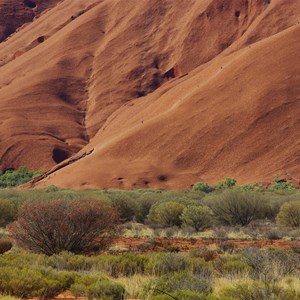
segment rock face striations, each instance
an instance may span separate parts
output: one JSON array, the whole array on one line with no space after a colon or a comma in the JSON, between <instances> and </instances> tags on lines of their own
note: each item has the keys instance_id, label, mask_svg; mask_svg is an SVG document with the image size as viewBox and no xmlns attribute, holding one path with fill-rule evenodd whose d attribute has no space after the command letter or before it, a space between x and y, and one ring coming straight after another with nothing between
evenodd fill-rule
<instances>
[{"instance_id":1,"label":"rock face striations","mask_svg":"<svg viewBox=\"0 0 300 300\"><path fill-rule=\"evenodd\" d=\"M33 21L33 19L39 17L42 12L49 8L53 7L62 0L33 0L35 1L27 0L0 0L0 16L1 14L0 23L0 43L12 34L23 25Z\"/></svg>"},{"instance_id":2,"label":"rock face striations","mask_svg":"<svg viewBox=\"0 0 300 300\"><path fill-rule=\"evenodd\" d=\"M266 181L283 174L296 178L300 177L300 60L299 56L300 44L300 8L297 0L228 0L105 0L19 1L0 1L0 10L6 17L0 24L0 39L9 38L0 44L0 166L2 170L17 168L22 165L49 172L34 184L41 187L53 184L60 186L79 188L138 188L153 187L184 188L199 180L213 182L234 176L241 182ZM30 21L15 32L16 28Z\"/></svg>"}]
</instances>

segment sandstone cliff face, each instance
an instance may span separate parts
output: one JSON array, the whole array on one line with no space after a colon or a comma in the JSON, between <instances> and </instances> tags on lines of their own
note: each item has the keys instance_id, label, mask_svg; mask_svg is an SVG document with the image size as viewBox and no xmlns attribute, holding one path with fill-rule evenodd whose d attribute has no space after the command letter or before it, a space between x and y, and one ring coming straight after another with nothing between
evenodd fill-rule
<instances>
[{"instance_id":1,"label":"sandstone cliff face","mask_svg":"<svg viewBox=\"0 0 300 300\"><path fill-rule=\"evenodd\" d=\"M64 161L57 171L39 182L38 186L53 185L90 188L99 187L116 187L121 188L165 186L171 188L182 188L200 180L212 182L231 176L245 182L269 180L282 172L297 177L300 171L299 74L299 23L300 9L297 0L282 1L278 0L269 1L175 0L89 0L85 1L63 0L0 44L0 113L1 119L0 164L2 169L16 168L22 165L45 170ZM23 8L30 11L56 3L49 1L36 1L37 8Z\"/></svg>"},{"instance_id":2,"label":"sandstone cliff face","mask_svg":"<svg viewBox=\"0 0 300 300\"><path fill-rule=\"evenodd\" d=\"M42 12L49 8L52 8L62 0L9 0L0 0L0 13L1 17L0 22L0 43L4 40L18 29L23 25L33 21L33 19L38 17Z\"/></svg>"}]
</instances>

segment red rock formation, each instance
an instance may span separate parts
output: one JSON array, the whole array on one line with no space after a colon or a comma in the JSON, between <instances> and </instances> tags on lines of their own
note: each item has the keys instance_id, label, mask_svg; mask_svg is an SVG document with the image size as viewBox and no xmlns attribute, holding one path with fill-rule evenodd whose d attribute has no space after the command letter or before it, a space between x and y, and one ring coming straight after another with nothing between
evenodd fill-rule
<instances>
[{"instance_id":1,"label":"red rock formation","mask_svg":"<svg viewBox=\"0 0 300 300\"><path fill-rule=\"evenodd\" d=\"M80 151L77 157L93 148L92 153L70 163L64 162L64 167L41 181L38 186L53 184L70 187L115 187L122 188L163 186L170 188L188 187L198 180L213 182L233 176L241 182L270 181L279 174L286 172L299 179L300 166L299 77L299 22L300 8L296 0L274 0L268 5L266 1L178 0L127 0L65 0L15 34L7 41L0 44L0 111L1 121L0 164L2 169L25 165L35 169L47 169Z\"/></svg>"},{"instance_id":2,"label":"red rock formation","mask_svg":"<svg viewBox=\"0 0 300 300\"><path fill-rule=\"evenodd\" d=\"M25 24L31 22L35 18L39 16L43 11L54 6L62 0L12 0L0 0L0 13L1 17L0 22L0 43L16 31L18 28Z\"/></svg>"}]
</instances>

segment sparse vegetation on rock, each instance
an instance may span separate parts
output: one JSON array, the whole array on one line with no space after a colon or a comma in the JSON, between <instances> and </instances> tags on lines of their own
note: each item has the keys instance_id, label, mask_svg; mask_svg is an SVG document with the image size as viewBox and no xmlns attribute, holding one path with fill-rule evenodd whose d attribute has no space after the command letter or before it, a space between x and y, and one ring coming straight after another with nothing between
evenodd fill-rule
<instances>
[{"instance_id":1,"label":"sparse vegetation on rock","mask_svg":"<svg viewBox=\"0 0 300 300\"><path fill-rule=\"evenodd\" d=\"M236 186L237 180L233 178L227 178L223 181L219 182L215 185L215 189L228 189L233 187Z\"/></svg>"},{"instance_id":2,"label":"sparse vegetation on rock","mask_svg":"<svg viewBox=\"0 0 300 300\"><path fill-rule=\"evenodd\" d=\"M274 184L270 186L270 189L273 190L294 190L295 188L291 183L284 180L281 180L277 178L274 179Z\"/></svg>"},{"instance_id":3,"label":"sparse vegetation on rock","mask_svg":"<svg viewBox=\"0 0 300 300\"><path fill-rule=\"evenodd\" d=\"M198 182L194 184L192 188L195 191L201 191L207 193L213 191L213 188L208 185L207 183L203 182Z\"/></svg>"},{"instance_id":4,"label":"sparse vegetation on rock","mask_svg":"<svg viewBox=\"0 0 300 300\"><path fill-rule=\"evenodd\" d=\"M41 171L34 171L36 172L31 171L26 167L21 167L17 170L8 170L3 173L0 172L0 188L9 188L18 186L27 182L31 180L36 176L40 174Z\"/></svg>"}]
</instances>

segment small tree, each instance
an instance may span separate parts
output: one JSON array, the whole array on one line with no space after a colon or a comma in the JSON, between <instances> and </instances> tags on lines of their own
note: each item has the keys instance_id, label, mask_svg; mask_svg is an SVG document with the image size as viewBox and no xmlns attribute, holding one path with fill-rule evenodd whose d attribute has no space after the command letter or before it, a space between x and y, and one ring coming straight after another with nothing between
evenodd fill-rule
<instances>
[{"instance_id":1,"label":"small tree","mask_svg":"<svg viewBox=\"0 0 300 300\"><path fill-rule=\"evenodd\" d=\"M112 196L111 203L114 208L116 208L123 222L131 221L134 219L136 210L136 204L133 199L129 196L123 193L119 194L117 194Z\"/></svg>"},{"instance_id":2,"label":"small tree","mask_svg":"<svg viewBox=\"0 0 300 300\"><path fill-rule=\"evenodd\" d=\"M290 227L300 227L300 200L295 200L297 201L286 202L288 203L283 204L277 216L276 220L279 225Z\"/></svg>"},{"instance_id":3,"label":"small tree","mask_svg":"<svg viewBox=\"0 0 300 300\"><path fill-rule=\"evenodd\" d=\"M231 225L240 225L245 226L255 219L259 219L265 216L265 204L262 198L258 193L252 192L243 192L231 190L229 191L224 191L221 195L214 199L210 202L210 206L212 210L218 219L223 223Z\"/></svg>"},{"instance_id":4,"label":"small tree","mask_svg":"<svg viewBox=\"0 0 300 300\"><path fill-rule=\"evenodd\" d=\"M214 189L210 187L207 183L203 182L198 182L194 184L192 188L192 190L197 191L201 191L207 193L214 191L212 190Z\"/></svg>"},{"instance_id":5,"label":"small tree","mask_svg":"<svg viewBox=\"0 0 300 300\"><path fill-rule=\"evenodd\" d=\"M225 180L216 184L215 189L227 189L231 188L235 186L237 181L235 180L237 179L231 178L226 178Z\"/></svg>"},{"instance_id":6,"label":"small tree","mask_svg":"<svg viewBox=\"0 0 300 300\"><path fill-rule=\"evenodd\" d=\"M14 171L10 170L8 170L4 173L0 173L0 188L8 188L18 186L27 182L33 179L33 178L41 173L41 171L38 171L34 172L25 167L20 167L19 169Z\"/></svg>"},{"instance_id":7,"label":"small tree","mask_svg":"<svg viewBox=\"0 0 300 300\"><path fill-rule=\"evenodd\" d=\"M176 202L165 202L157 205L153 205L149 212L148 219L150 222L158 225L162 227L180 226L181 225L181 221L180 217L185 207L185 206Z\"/></svg>"},{"instance_id":8,"label":"small tree","mask_svg":"<svg viewBox=\"0 0 300 300\"><path fill-rule=\"evenodd\" d=\"M284 181L277 178L274 179L274 184L269 188L272 190L295 190L296 188L289 182Z\"/></svg>"},{"instance_id":9,"label":"small tree","mask_svg":"<svg viewBox=\"0 0 300 300\"><path fill-rule=\"evenodd\" d=\"M19 245L35 252L50 255L64 251L68 251L76 253L86 253L95 250L102 249L110 243L110 239L108 235L114 231L119 221L118 213L110 206L102 202L95 200L63 200L41 201L26 202L20 209L19 212L18 220L9 226L10 233Z\"/></svg>"},{"instance_id":10,"label":"small tree","mask_svg":"<svg viewBox=\"0 0 300 300\"><path fill-rule=\"evenodd\" d=\"M213 223L213 214L212 210L208 207L196 206L190 206L186 208L185 208L182 213L181 218L183 225L193 227L196 231L200 231L205 229L211 227Z\"/></svg>"}]
</instances>

